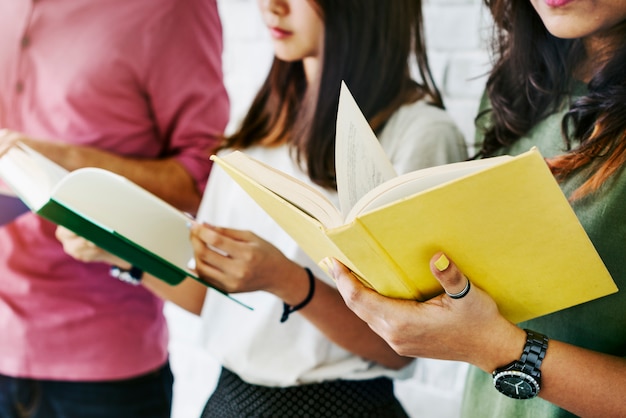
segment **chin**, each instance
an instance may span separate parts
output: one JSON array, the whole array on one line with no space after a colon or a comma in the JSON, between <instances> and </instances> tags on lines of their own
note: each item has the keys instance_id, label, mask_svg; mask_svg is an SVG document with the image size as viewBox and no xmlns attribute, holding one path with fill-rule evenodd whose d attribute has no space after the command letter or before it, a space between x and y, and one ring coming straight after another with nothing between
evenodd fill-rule
<instances>
[{"instance_id":1,"label":"chin","mask_svg":"<svg viewBox=\"0 0 626 418\"><path fill-rule=\"evenodd\" d=\"M286 62L293 62L302 61L303 57L299 55L295 54L291 54L285 53L275 52L275 57L280 60Z\"/></svg>"}]
</instances>

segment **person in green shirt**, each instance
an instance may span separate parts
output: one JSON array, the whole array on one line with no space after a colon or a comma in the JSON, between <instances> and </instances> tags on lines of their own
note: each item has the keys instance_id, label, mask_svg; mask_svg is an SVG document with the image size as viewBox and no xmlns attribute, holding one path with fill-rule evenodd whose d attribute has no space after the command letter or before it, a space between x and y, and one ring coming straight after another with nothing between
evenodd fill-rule
<instances>
[{"instance_id":1,"label":"person in green shirt","mask_svg":"<svg viewBox=\"0 0 626 418\"><path fill-rule=\"evenodd\" d=\"M481 158L502 154L518 154L535 145L541 151L586 231L619 288L626 289L626 171L626 0L485 0L495 20L494 47L496 60L487 82L485 98L477 118ZM324 260L348 306L402 355L465 361L473 365L469 373L462 407L463 417L626 417L626 295L623 291L520 324L512 324L502 317L492 299L469 281L446 254L436 253L431 260L431 271L447 292L425 303L386 298L365 287L343 266L335 260ZM555 237L555 245L562 240L568 237Z\"/></svg>"}]
</instances>

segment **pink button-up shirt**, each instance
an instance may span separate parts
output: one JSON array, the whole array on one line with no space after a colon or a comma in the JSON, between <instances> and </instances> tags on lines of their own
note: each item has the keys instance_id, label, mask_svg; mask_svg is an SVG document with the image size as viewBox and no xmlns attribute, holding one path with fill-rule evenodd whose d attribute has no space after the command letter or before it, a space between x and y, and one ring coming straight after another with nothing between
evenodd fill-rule
<instances>
[{"instance_id":1,"label":"pink button-up shirt","mask_svg":"<svg viewBox=\"0 0 626 418\"><path fill-rule=\"evenodd\" d=\"M189 170L202 190L210 169L206 151L224 129L228 115L228 99L222 81L222 37L216 1L205 0L12 0L0 2L0 126L24 132L34 137L95 147L124 155L152 158L174 156ZM66 380L104 380L132 377L160 367L167 359L167 330L162 311L162 302L142 287L135 287L108 277L107 265L79 263L67 256L54 236L56 226L32 214L27 214L0 229L0 373L5 375Z\"/></svg>"}]
</instances>

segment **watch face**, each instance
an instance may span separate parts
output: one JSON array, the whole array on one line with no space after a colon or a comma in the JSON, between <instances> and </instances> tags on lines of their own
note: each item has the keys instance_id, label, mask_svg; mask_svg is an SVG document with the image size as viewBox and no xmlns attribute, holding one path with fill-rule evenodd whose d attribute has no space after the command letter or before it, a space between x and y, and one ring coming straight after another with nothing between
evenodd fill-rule
<instances>
[{"instance_id":1,"label":"watch face","mask_svg":"<svg viewBox=\"0 0 626 418\"><path fill-rule=\"evenodd\" d=\"M539 391L539 384L533 377L525 373L517 371L503 371L494 375L494 385L500 392L512 398L519 399L527 399L535 397Z\"/></svg>"}]
</instances>

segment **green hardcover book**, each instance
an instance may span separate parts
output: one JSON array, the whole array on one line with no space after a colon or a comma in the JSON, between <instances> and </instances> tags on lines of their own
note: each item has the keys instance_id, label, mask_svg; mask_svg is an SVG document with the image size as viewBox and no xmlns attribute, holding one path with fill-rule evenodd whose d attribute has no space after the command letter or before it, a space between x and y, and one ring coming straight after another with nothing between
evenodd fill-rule
<instances>
[{"instance_id":1,"label":"green hardcover book","mask_svg":"<svg viewBox=\"0 0 626 418\"><path fill-rule=\"evenodd\" d=\"M124 177L101 168L82 168L70 172L23 144L19 144L0 158L0 177L24 203L33 212L84 237L101 248L125 260L133 265L174 286L189 277L206 285L189 265L194 253L189 239L189 224L191 217ZM215 289L227 296L221 289Z\"/></svg>"}]
</instances>

